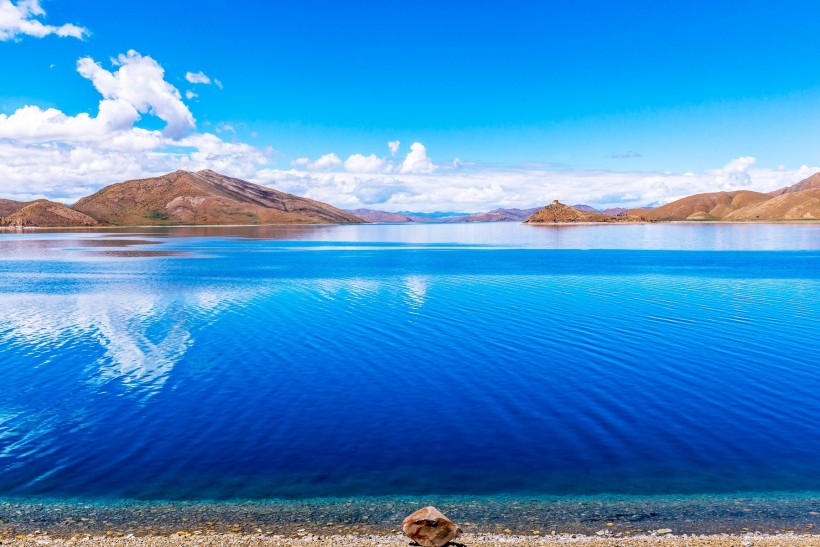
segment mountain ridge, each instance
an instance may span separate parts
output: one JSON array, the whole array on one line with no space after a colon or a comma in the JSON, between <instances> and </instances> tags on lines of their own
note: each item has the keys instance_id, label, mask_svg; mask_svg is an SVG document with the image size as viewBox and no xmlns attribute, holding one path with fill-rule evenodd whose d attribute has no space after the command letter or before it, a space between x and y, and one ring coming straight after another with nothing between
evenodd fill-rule
<instances>
[{"instance_id":1,"label":"mountain ridge","mask_svg":"<svg viewBox=\"0 0 820 547\"><path fill-rule=\"evenodd\" d=\"M327 204L276 190L208 170L193 172L179 170L157 177L130 180L110 185L76 202L72 208L105 224L120 225L228 224L331 223L362 223L362 219Z\"/></svg>"},{"instance_id":2,"label":"mountain ridge","mask_svg":"<svg viewBox=\"0 0 820 547\"><path fill-rule=\"evenodd\" d=\"M755 221L820 220L820 173L816 173L798 182L773 192L765 193L743 190L697 194L685 197L652 210L632 209L627 213L651 220L670 221L680 220Z\"/></svg>"}]
</instances>

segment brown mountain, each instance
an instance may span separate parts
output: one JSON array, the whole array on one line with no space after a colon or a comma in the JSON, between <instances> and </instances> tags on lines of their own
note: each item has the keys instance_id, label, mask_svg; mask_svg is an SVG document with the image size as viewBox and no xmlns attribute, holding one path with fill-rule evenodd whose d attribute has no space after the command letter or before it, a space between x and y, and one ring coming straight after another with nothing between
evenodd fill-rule
<instances>
[{"instance_id":1,"label":"brown mountain","mask_svg":"<svg viewBox=\"0 0 820 547\"><path fill-rule=\"evenodd\" d=\"M228 177L209 170L190 172L180 170L163 176L129 181L108 186L96 193L78 201L73 208L107 224L122 225L224 224L332 223L360 223L364 221L356 216L326 204L275 190L239 179Z\"/></svg>"},{"instance_id":2,"label":"brown mountain","mask_svg":"<svg viewBox=\"0 0 820 547\"><path fill-rule=\"evenodd\" d=\"M649 219L660 220L723 220L736 221L759 220L763 221L782 220L811 220L820 219L820 173L817 173L793 185L768 193L761 193L748 191L716 192L690 196L651 210L631 210L629 214L637 214Z\"/></svg>"},{"instance_id":3,"label":"brown mountain","mask_svg":"<svg viewBox=\"0 0 820 547\"><path fill-rule=\"evenodd\" d=\"M15 227L82 227L95 226L99 224L94 218L72 209L62 204L42 199L31 202L18 202L10 200L0 200L0 226Z\"/></svg>"},{"instance_id":4,"label":"brown mountain","mask_svg":"<svg viewBox=\"0 0 820 547\"><path fill-rule=\"evenodd\" d=\"M29 204L31 202L21 202L12 200L4 199L0 199L0 217L4 217L9 215L17 211L23 207Z\"/></svg>"},{"instance_id":5,"label":"brown mountain","mask_svg":"<svg viewBox=\"0 0 820 547\"><path fill-rule=\"evenodd\" d=\"M647 220L641 216L624 214L617 216L611 216L596 212L582 211L561 203L554 199L553 203L542 208L529 217L525 222L533 224L544 223L579 223L602 222L608 223L613 222L634 222Z\"/></svg>"},{"instance_id":6,"label":"brown mountain","mask_svg":"<svg viewBox=\"0 0 820 547\"><path fill-rule=\"evenodd\" d=\"M663 206L650 210L642 209L630 210L628 214L636 214L651 220L704 220L711 219L718 220L737 210L750 206L756 205L771 199L769 195L761 193L748 191L735 191L733 192L717 192L693 195L675 201Z\"/></svg>"},{"instance_id":7,"label":"brown mountain","mask_svg":"<svg viewBox=\"0 0 820 547\"><path fill-rule=\"evenodd\" d=\"M777 196L790 193L795 193L807 190L820 189L820 173L815 173L815 174L793 185L771 192L770 195Z\"/></svg>"},{"instance_id":8,"label":"brown mountain","mask_svg":"<svg viewBox=\"0 0 820 547\"><path fill-rule=\"evenodd\" d=\"M759 204L746 207L730 213L726 216L724 220L820 220L820 188L784 193Z\"/></svg>"}]
</instances>

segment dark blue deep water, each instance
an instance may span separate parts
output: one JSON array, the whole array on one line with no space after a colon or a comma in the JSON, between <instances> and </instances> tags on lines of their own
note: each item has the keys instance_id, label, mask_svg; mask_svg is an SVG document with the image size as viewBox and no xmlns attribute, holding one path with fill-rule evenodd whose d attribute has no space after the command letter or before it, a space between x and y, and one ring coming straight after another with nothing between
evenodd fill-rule
<instances>
[{"instance_id":1,"label":"dark blue deep water","mask_svg":"<svg viewBox=\"0 0 820 547\"><path fill-rule=\"evenodd\" d=\"M0 495L181 500L405 495L586 494L645 495L820 490L820 225L669 225L540 227L509 225L480 225L169 229L89 233L0 233Z\"/></svg>"}]
</instances>

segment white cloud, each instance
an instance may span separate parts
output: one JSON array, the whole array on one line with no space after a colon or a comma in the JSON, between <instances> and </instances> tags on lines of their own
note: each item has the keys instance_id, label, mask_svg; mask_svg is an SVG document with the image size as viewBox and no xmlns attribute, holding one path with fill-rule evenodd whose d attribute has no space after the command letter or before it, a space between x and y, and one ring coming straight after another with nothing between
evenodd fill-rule
<instances>
[{"instance_id":1,"label":"white cloud","mask_svg":"<svg viewBox=\"0 0 820 547\"><path fill-rule=\"evenodd\" d=\"M387 144L393 158L394 157L395 158L399 150L400 146L400 141L398 140L394 140L396 141L389 141Z\"/></svg>"},{"instance_id":2,"label":"white cloud","mask_svg":"<svg viewBox=\"0 0 820 547\"><path fill-rule=\"evenodd\" d=\"M40 5L39 0L18 0L16 4L9 0L0 0L0 41L16 40L25 35L40 38L53 34L62 37L73 37L81 40L90 33L87 29L70 23L57 26L43 24L38 18L45 16L45 12Z\"/></svg>"},{"instance_id":3,"label":"white cloud","mask_svg":"<svg viewBox=\"0 0 820 547\"><path fill-rule=\"evenodd\" d=\"M77 64L77 70L83 76L91 80L97 90L108 100L123 100L142 113L151 113L167 123L163 133L171 138L178 138L195 127L195 119L186 105L182 102L179 91L172 85L164 80L164 70L152 57L144 56L131 49L127 54L120 54L115 62L120 68L113 73L103 68L89 57L81 58Z\"/></svg>"},{"instance_id":4,"label":"white cloud","mask_svg":"<svg viewBox=\"0 0 820 547\"><path fill-rule=\"evenodd\" d=\"M227 132L231 133L236 134L236 130L233 125L225 122L219 122L215 127L215 133Z\"/></svg>"},{"instance_id":5,"label":"white cloud","mask_svg":"<svg viewBox=\"0 0 820 547\"><path fill-rule=\"evenodd\" d=\"M185 96L189 101L198 97L198 94L190 90L188 90L185 92Z\"/></svg>"},{"instance_id":6,"label":"white cloud","mask_svg":"<svg viewBox=\"0 0 820 547\"><path fill-rule=\"evenodd\" d=\"M332 153L323 155L314 162L308 166L314 170L328 170L338 166L342 164L340 158L334 153Z\"/></svg>"},{"instance_id":7,"label":"white cloud","mask_svg":"<svg viewBox=\"0 0 820 547\"><path fill-rule=\"evenodd\" d=\"M201 71L197 72L198 73L188 72L186 73L185 78L189 83L196 84L211 85L211 79Z\"/></svg>"},{"instance_id":8,"label":"white cloud","mask_svg":"<svg viewBox=\"0 0 820 547\"><path fill-rule=\"evenodd\" d=\"M366 156L359 154L352 154L344 163L344 167L348 172L359 173L376 173L385 171L388 167L388 163L384 158L380 158L373 154Z\"/></svg>"},{"instance_id":9,"label":"white cloud","mask_svg":"<svg viewBox=\"0 0 820 547\"><path fill-rule=\"evenodd\" d=\"M431 173L438 167L427 157L427 150L425 146L418 142L414 142L411 146L411 150L407 155L401 165L399 171L402 173Z\"/></svg>"},{"instance_id":10,"label":"white cloud","mask_svg":"<svg viewBox=\"0 0 820 547\"><path fill-rule=\"evenodd\" d=\"M714 180L716 189L729 191L748 187L752 184L752 180L748 171L750 167L756 163L756 158L749 156L744 156L732 160L726 164L723 168L708 171L714 175Z\"/></svg>"},{"instance_id":11,"label":"white cloud","mask_svg":"<svg viewBox=\"0 0 820 547\"><path fill-rule=\"evenodd\" d=\"M584 203L604 207L613 206L636 207L658 201L670 201L693 194L718 191L715 173L724 169L679 173L667 173L648 171L613 171L558 168L547 166L524 166L518 167L483 165L463 161L460 170L443 169L434 173L386 173L372 174L345 172L317 173L296 169L285 171L273 169L259 169L254 180L259 183L347 208L365 207L393 211L408 210L424 212L439 210L484 211L500 207L530 208L544 205L556 199L566 203ZM746 170L751 182L746 189L764 192L792 184L818 171L820 167L803 166L797 169L750 168ZM304 163L295 165L303 169Z\"/></svg>"},{"instance_id":12,"label":"white cloud","mask_svg":"<svg viewBox=\"0 0 820 547\"><path fill-rule=\"evenodd\" d=\"M342 165L341 159L334 153L331 153L323 155L313 162L307 157L301 157L291 162L291 165L305 168L309 171L326 171Z\"/></svg>"},{"instance_id":13,"label":"white cloud","mask_svg":"<svg viewBox=\"0 0 820 547\"><path fill-rule=\"evenodd\" d=\"M190 71L185 74L186 81L192 84L203 85L210 85L212 84L219 88L220 90L223 89L223 83L218 79L213 79L208 76L202 71L200 71L195 73Z\"/></svg>"}]
</instances>

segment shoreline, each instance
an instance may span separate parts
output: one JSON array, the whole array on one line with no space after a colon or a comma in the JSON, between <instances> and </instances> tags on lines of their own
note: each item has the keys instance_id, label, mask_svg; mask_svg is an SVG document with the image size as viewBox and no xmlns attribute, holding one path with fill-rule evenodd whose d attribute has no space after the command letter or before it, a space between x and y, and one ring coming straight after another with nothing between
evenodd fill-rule
<instances>
[{"instance_id":1,"label":"shoreline","mask_svg":"<svg viewBox=\"0 0 820 547\"><path fill-rule=\"evenodd\" d=\"M228 534L248 536L258 534L284 537L369 535L388 538L399 530L403 518L420 507L434 505L455 522L469 535L499 535L581 537L635 537L654 534L733 536L757 533L767 535L820 533L820 492L782 493L771 492L726 495L533 497L525 496L419 496L247 500L223 501L141 501L117 499L40 499L0 498L0 538L37 535L58 538L112 536L224 535Z\"/></svg>"},{"instance_id":2,"label":"shoreline","mask_svg":"<svg viewBox=\"0 0 820 547\"><path fill-rule=\"evenodd\" d=\"M400 532L387 535L319 535L300 533L290 536L263 534L211 534L181 533L168 536L124 536L120 537L108 535L65 538L53 538L47 535L7 537L0 536L0 544L12 546L93 544L114 547L174 547L182 545L218 546L248 545L293 547L306 545L366 547L385 546L404 547L415 544ZM591 547L641 547L645 546L694 547L820 547L820 535L802 534L684 535L673 535L666 533L624 537L609 537L560 534L546 536L503 534L464 534L458 538L458 543L450 543L449 546L496 545L500 546L513 545L533 547L575 544Z\"/></svg>"}]
</instances>

